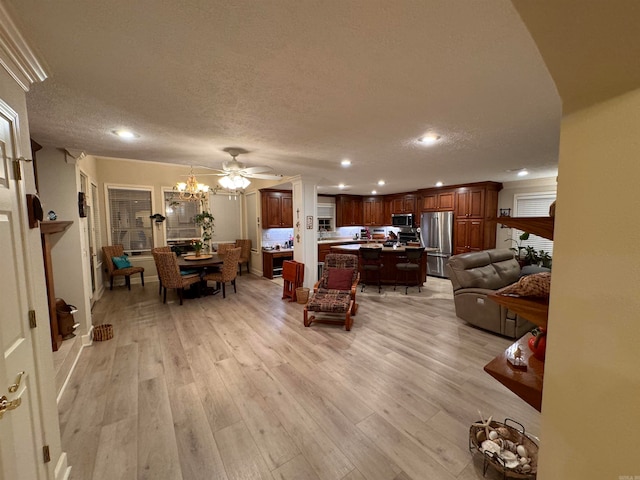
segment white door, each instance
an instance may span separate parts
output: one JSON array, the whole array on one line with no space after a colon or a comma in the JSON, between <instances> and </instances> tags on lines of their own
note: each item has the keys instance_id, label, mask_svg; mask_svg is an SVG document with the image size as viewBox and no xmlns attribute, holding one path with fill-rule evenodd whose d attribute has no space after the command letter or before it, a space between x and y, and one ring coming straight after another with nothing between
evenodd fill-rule
<instances>
[{"instance_id":1,"label":"white door","mask_svg":"<svg viewBox=\"0 0 640 480\"><path fill-rule=\"evenodd\" d=\"M19 199L25 199L23 184L15 179L13 171L13 159L20 156L16 150L17 126L17 114L0 99L0 243L2 250L0 257L0 350L0 398L7 402L0 405L0 479L35 480L46 479L42 450L44 441L38 398L32 335L29 324L29 291L26 280L25 254L41 256L41 252L25 252L23 246L25 222L21 220L22 210ZM40 319L41 324L47 320Z\"/></svg>"}]
</instances>

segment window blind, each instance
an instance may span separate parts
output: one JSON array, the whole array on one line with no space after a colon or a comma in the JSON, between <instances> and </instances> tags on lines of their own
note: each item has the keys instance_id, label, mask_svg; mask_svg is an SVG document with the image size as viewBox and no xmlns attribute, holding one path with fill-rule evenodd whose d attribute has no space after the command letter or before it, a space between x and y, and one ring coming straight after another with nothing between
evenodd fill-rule
<instances>
[{"instance_id":1,"label":"window blind","mask_svg":"<svg viewBox=\"0 0 640 480\"><path fill-rule=\"evenodd\" d=\"M139 254L145 252L150 252L153 244L153 231L150 218L152 206L151 201L152 194L151 190L141 189L129 189L109 186L108 191L108 201L110 225L110 244L123 244L125 252L133 254Z\"/></svg>"},{"instance_id":2,"label":"window blind","mask_svg":"<svg viewBox=\"0 0 640 480\"><path fill-rule=\"evenodd\" d=\"M538 194L515 195L515 217L545 217L549 215L549 208L551 204L556 198L556 193L542 193ZM533 234L532 233L527 241L520 241L519 236L524 232L521 230L514 229L513 238L516 242L522 246L530 246L538 251L542 250L552 255L553 253L553 241Z\"/></svg>"},{"instance_id":3,"label":"window blind","mask_svg":"<svg viewBox=\"0 0 640 480\"><path fill-rule=\"evenodd\" d=\"M199 238L201 237L201 229L195 223L194 217L201 211L200 202L194 202L181 200L172 192L164 192L165 214L166 219L165 224L167 241L181 241Z\"/></svg>"}]
</instances>

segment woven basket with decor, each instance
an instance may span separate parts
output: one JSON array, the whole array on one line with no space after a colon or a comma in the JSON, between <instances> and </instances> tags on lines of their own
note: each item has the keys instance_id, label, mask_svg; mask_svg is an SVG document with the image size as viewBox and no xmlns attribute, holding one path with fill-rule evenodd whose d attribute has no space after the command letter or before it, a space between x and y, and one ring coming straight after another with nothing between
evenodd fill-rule
<instances>
[{"instance_id":1,"label":"woven basket with decor","mask_svg":"<svg viewBox=\"0 0 640 480\"><path fill-rule=\"evenodd\" d=\"M502 474L503 478L530 479L535 479L537 474L538 446L529 435L525 433L524 428L521 424L511 419L506 418L504 424L496 421L491 421L490 425L490 429L500 433L499 437L505 446L509 442L516 445L520 445L524 447L529 460L528 464L528 471L523 471L523 464L509 469L499 455L493 452L483 451L481 445L487 439L486 434L487 429L478 425L478 423L471 426L469 433L469 449L482 455L484 459L484 472L485 476L488 465L490 465ZM508 422L521 426L520 430L508 424Z\"/></svg>"},{"instance_id":2,"label":"woven basket with decor","mask_svg":"<svg viewBox=\"0 0 640 480\"><path fill-rule=\"evenodd\" d=\"M93 334L93 341L104 341L109 340L113 338L113 325L109 324L101 324L103 325L98 325L94 327Z\"/></svg>"}]
</instances>

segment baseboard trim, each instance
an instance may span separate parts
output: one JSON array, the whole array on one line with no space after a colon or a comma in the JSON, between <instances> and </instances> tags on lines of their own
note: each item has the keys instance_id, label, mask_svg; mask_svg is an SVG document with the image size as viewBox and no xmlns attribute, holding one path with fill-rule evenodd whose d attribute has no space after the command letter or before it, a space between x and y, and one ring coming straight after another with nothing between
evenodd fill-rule
<instances>
[{"instance_id":1,"label":"baseboard trim","mask_svg":"<svg viewBox=\"0 0 640 480\"><path fill-rule=\"evenodd\" d=\"M68 480L70 477L71 469L72 467L67 464L67 456L66 452L62 452L59 458L54 471L54 476L55 480Z\"/></svg>"},{"instance_id":2,"label":"baseboard trim","mask_svg":"<svg viewBox=\"0 0 640 480\"><path fill-rule=\"evenodd\" d=\"M85 336L83 335L80 349L78 351L71 367L60 389L56 398L56 402L58 405L66 388L71 376L74 371L82 353L84 348L91 345L91 343L85 344ZM92 329L88 336L91 336L93 329Z\"/></svg>"}]
</instances>

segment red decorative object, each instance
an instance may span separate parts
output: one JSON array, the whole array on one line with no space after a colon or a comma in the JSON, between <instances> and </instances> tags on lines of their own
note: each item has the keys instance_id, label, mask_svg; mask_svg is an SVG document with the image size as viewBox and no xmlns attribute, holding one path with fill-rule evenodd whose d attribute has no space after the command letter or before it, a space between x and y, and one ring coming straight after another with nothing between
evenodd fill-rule
<instances>
[{"instance_id":1,"label":"red decorative object","mask_svg":"<svg viewBox=\"0 0 640 480\"><path fill-rule=\"evenodd\" d=\"M546 331L543 329L537 329L539 330L537 334L531 337L528 341L528 345L533 354L533 356L539 360L544 361L545 357L546 347Z\"/></svg>"}]
</instances>

